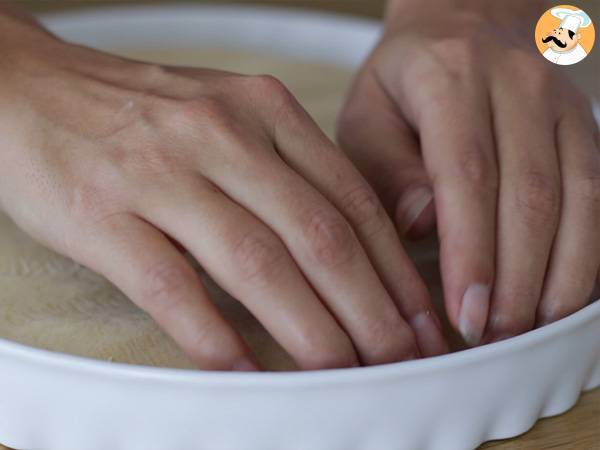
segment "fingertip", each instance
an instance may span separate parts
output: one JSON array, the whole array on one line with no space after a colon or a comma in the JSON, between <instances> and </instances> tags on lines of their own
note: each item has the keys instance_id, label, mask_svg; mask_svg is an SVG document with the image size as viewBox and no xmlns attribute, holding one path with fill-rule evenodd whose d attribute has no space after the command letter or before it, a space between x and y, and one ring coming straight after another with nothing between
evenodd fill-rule
<instances>
[{"instance_id":1,"label":"fingertip","mask_svg":"<svg viewBox=\"0 0 600 450\"><path fill-rule=\"evenodd\" d=\"M248 357L244 357L239 359L233 363L232 367L232 371L247 372L257 372L261 370L258 364L254 362Z\"/></svg>"},{"instance_id":2,"label":"fingertip","mask_svg":"<svg viewBox=\"0 0 600 450\"><path fill-rule=\"evenodd\" d=\"M188 335L186 341L181 344L182 349L186 352L199 370L206 371L239 372L258 372L262 370L258 361L254 353L246 344L234 328L228 326L218 329L214 329L209 335L199 339L194 334Z\"/></svg>"},{"instance_id":3,"label":"fingertip","mask_svg":"<svg viewBox=\"0 0 600 450\"><path fill-rule=\"evenodd\" d=\"M406 238L412 241L417 241L423 239L432 233L436 227L436 218L434 201L432 201L427 206L404 235Z\"/></svg>"},{"instance_id":4,"label":"fingertip","mask_svg":"<svg viewBox=\"0 0 600 450\"><path fill-rule=\"evenodd\" d=\"M443 354L448 353L449 349L448 343L444 337L435 313L430 310L427 310L416 315L411 319L410 323L415 333L419 350L424 357L437 356Z\"/></svg>"},{"instance_id":5,"label":"fingertip","mask_svg":"<svg viewBox=\"0 0 600 450\"><path fill-rule=\"evenodd\" d=\"M384 332L380 330L363 343L362 348L358 350L359 358L362 365L367 366L374 366L395 363L415 359L419 359L421 356L414 333L410 326L403 321L402 324L394 328Z\"/></svg>"},{"instance_id":6,"label":"fingertip","mask_svg":"<svg viewBox=\"0 0 600 450\"><path fill-rule=\"evenodd\" d=\"M490 286L479 283L473 283L465 291L460 308L458 320L458 329L464 340L470 346L478 346L481 342L488 318L490 302L491 290Z\"/></svg>"},{"instance_id":7,"label":"fingertip","mask_svg":"<svg viewBox=\"0 0 600 450\"><path fill-rule=\"evenodd\" d=\"M559 319L556 319L548 317L544 317L537 320L536 319L536 323L535 328L540 328L551 324L557 321Z\"/></svg>"},{"instance_id":8,"label":"fingertip","mask_svg":"<svg viewBox=\"0 0 600 450\"><path fill-rule=\"evenodd\" d=\"M407 337L402 337L397 346L389 351L382 354L381 359L377 364L383 364L421 359L424 356L421 351L418 343L418 339L413 329L407 323L406 328L408 333L402 333L408 335Z\"/></svg>"},{"instance_id":9,"label":"fingertip","mask_svg":"<svg viewBox=\"0 0 600 450\"><path fill-rule=\"evenodd\" d=\"M419 359L423 356L420 350L417 337L415 332L410 323L401 318L387 333L387 339L381 340L378 346L370 352L368 364L373 365L386 364L411 360L415 359Z\"/></svg>"},{"instance_id":10,"label":"fingertip","mask_svg":"<svg viewBox=\"0 0 600 450\"><path fill-rule=\"evenodd\" d=\"M395 222L401 235L406 235L412 230L416 234L428 225L431 220L433 197L433 192L429 186L423 185L406 191L402 194L397 203L394 215Z\"/></svg>"},{"instance_id":11,"label":"fingertip","mask_svg":"<svg viewBox=\"0 0 600 450\"><path fill-rule=\"evenodd\" d=\"M321 352L317 354L313 354L301 359L296 359L296 362L301 371L327 370L360 367L361 364L353 350L350 354L344 351L332 353L333 352Z\"/></svg>"}]
</instances>

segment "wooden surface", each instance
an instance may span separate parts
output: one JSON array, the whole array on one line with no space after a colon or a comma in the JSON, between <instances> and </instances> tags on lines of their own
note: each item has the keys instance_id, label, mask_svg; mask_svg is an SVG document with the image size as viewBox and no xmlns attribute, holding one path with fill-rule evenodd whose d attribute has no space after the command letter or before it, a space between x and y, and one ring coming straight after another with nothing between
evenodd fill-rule
<instances>
[{"instance_id":1,"label":"wooden surface","mask_svg":"<svg viewBox=\"0 0 600 450\"><path fill-rule=\"evenodd\" d=\"M528 432L518 438L501 441L494 441L483 445L481 449L506 450L540 450L549 449L572 450L600 450L600 389L583 394L577 405L567 413L556 417L541 420ZM378 17L381 13L383 2L382 0L278 0L264 0L259 3L274 5L313 7L323 9ZM34 12L38 12L67 7L81 7L108 3L113 4L144 3L140 1L59 0L55 1L29 0L19 2ZM585 66L581 65L572 72L576 79L585 81L596 79L599 72L600 49L596 48ZM592 0L585 4L594 19L600 18L600 1ZM591 84L587 83L586 90L597 95L600 86L596 81ZM236 3L254 3L250 0ZM0 450L8 449L0 445Z\"/></svg>"},{"instance_id":2,"label":"wooden surface","mask_svg":"<svg viewBox=\"0 0 600 450\"><path fill-rule=\"evenodd\" d=\"M479 449L508 450L600 450L600 388L583 394L576 406L571 410L559 416L540 420L530 431L514 439L487 442Z\"/></svg>"}]
</instances>

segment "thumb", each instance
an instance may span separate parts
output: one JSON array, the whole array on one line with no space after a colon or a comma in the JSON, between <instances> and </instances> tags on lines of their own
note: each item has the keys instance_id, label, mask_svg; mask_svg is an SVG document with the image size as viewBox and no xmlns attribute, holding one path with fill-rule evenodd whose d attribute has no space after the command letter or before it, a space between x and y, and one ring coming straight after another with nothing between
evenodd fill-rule
<instances>
[{"instance_id":1,"label":"thumb","mask_svg":"<svg viewBox=\"0 0 600 450\"><path fill-rule=\"evenodd\" d=\"M435 229L435 211L431 183L424 167L419 148L418 138L404 119L397 107L371 73L365 73L360 77L351 90L350 95L338 119L337 136L339 144L376 191L390 215L394 220L399 233L410 239L420 239Z\"/></svg>"}]
</instances>

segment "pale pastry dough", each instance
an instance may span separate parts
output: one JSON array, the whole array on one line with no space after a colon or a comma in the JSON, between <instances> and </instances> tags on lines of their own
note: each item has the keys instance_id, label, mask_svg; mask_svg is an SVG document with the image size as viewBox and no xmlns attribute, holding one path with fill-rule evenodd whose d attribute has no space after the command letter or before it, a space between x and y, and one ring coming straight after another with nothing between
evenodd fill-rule
<instances>
[{"instance_id":1,"label":"pale pastry dough","mask_svg":"<svg viewBox=\"0 0 600 450\"><path fill-rule=\"evenodd\" d=\"M83 267L40 246L17 228L8 217L0 214L0 337L49 350L119 362L180 368L193 368L191 362L145 313L134 305L106 280ZM221 50L132 50L118 52L122 55L169 64L196 65L246 73L271 73L282 79L329 135L333 135L335 117L352 76L350 72L331 65L311 63L302 63L268 56ZM270 370L286 370L294 368L292 361L241 304L227 295L205 277L209 289L224 315L233 323L256 353L262 365ZM425 269L429 281L440 293L436 265L429 264Z\"/></svg>"}]
</instances>

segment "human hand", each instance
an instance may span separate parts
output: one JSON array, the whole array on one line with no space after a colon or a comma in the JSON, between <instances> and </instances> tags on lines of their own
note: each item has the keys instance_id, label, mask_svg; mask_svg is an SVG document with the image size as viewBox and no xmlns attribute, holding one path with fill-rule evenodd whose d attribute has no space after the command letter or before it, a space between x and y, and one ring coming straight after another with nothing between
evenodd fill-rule
<instances>
[{"instance_id":1,"label":"human hand","mask_svg":"<svg viewBox=\"0 0 600 450\"><path fill-rule=\"evenodd\" d=\"M0 174L0 204L20 227L44 244L104 275L154 318L201 368L223 370L255 370L255 359L238 334L216 310L200 280L176 245L186 248L214 280L249 309L304 370L377 364L444 352L445 348L426 289L402 248L393 225L371 188L339 149L327 139L282 84L270 76L246 76L204 69L164 67L125 60L40 35L30 39L37 44L13 47L0 71L2 103L1 124L3 140Z\"/></svg>"},{"instance_id":2,"label":"human hand","mask_svg":"<svg viewBox=\"0 0 600 450\"><path fill-rule=\"evenodd\" d=\"M384 36L357 77L339 121L338 139L343 149L377 191L401 233L417 239L437 227L440 240L445 303L450 322L471 345L503 339L559 319L587 304L600 270L600 158L598 128L586 98L534 49L530 38L537 19L545 9L542 2L511 2L465 1L459 10L454 2L398 0L390 3Z\"/></svg>"}]
</instances>

